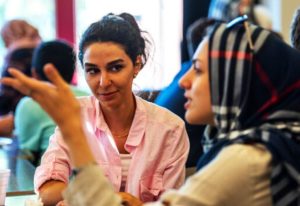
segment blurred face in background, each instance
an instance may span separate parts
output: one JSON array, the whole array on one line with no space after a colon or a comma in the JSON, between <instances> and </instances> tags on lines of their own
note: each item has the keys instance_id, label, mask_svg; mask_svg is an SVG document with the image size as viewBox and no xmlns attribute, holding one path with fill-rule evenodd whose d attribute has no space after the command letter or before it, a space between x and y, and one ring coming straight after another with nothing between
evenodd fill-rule
<instances>
[{"instance_id":1,"label":"blurred face in background","mask_svg":"<svg viewBox=\"0 0 300 206\"><path fill-rule=\"evenodd\" d=\"M185 89L185 97L187 98L187 102L185 103L185 107L186 111L185 116L186 121L191 124L209 124L213 125L214 123L211 101L210 90L209 74L208 65L208 41L206 37L201 43L198 48L193 57L193 65L185 75L181 78L179 83L182 88Z\"/></svg>"}]
</instances>

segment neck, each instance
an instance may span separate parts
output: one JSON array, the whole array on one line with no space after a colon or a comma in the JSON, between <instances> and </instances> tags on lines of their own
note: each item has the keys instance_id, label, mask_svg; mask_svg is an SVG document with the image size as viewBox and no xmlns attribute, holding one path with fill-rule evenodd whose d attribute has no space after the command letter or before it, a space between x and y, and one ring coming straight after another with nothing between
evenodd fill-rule
<instances>
[{"instance_id":1,"label":"neck","mask_svg":"<svg viewBox=\"0 0 300 206\"><path fill-rule=\"evenodd\" d=\"M123 104L118 107L112 108L101 108L104 115L104 118L108 126L113 134L118 135L122 135L129 132L134 116L136 108L136 104L134 96L133 95L129 102L127 102Z\"/></svg>"}]
</instances>

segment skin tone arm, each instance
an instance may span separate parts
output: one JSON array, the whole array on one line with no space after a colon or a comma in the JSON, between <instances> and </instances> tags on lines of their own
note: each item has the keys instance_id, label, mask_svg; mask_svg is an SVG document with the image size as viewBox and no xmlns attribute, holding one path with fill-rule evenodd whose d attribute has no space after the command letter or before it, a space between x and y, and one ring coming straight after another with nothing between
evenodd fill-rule
<instances>
[{"instance_id":1,"label":"skin tone arm","mask_svg":"<svg viewBox=\"0 0 300 206\"><path fill-rule=\"evenodd\" d=\"M44 69L46 75L53 84L36 80L25 76L24 74L14 69L10 69L9 72L15 78L4 78L0 80L4 84L11 86L22 93L30 96L41 105L41 106L53 119L59 127L66 143L69 147L71 160L74 166L78 168L89 164L95 162L95 160L89 148L81 122L80 107L78 102L69 88L68 84L62 79L52 64L47 64ZM142 204L140 201L128 194L120 194L124 199L131 202L127 204L137 206ZM68 121L65 121L65 117L68 117ZM79 150L83 152L75 152ZM49 192L48 195L52 195ZM63 187L65 186L59 185Z\"/></svg>"},{"instance_id":2,"label":"skin tone arm","mask_svg":"<svg viewBox=\"0 0 300 206\"><path fill-rule=\"evenodd\" d=\"M14 126L14 118L13 114L8 114L4 116L1 116L0 119L0 136L11 137L12 135L13 130Z\"/></svg>"},{"instance_id":3,"label":"skin tone arm","mask_svg":"<svg viewBox=\"0 0 300 206\"><path fill-rule=\"evenodd\" d=\"M62 191L68 186L63 182L54 180L52 180L45 182L39 189L39 196L41 199L44 205L46 206L57 205L55 204L63 199L62 195Z\"/></svg>"}]
</instances>

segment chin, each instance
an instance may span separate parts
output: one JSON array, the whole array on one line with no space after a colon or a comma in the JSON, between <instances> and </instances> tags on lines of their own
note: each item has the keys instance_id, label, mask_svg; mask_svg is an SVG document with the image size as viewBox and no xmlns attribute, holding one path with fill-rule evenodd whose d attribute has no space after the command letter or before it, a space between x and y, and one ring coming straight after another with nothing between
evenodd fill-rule
<instances>
[{"instance_id":1,"label":"chin","mask_svg":"<svg viewBox=\"0 0 300 206\"><path fill-rule=\"evenodd\" d=\"M194 115L191 113L188 112L188 110L185 114L185 119L189 124L194 125L204 125L208 124L206 120L205 122L204 119L198 116Z\"/></svg>"},{"instance_id":2,"label":"chin","mask_svg":"<svg viewBox=\"0 0 300 206\"><path fill-rule=\"evenodd\" d=\"M197 119L192 115L188 113L190 112L186 112L185 116L185 120L190 124L195 125L199 124L199 120L198 122Z\"/></svg>"}]
</instances>

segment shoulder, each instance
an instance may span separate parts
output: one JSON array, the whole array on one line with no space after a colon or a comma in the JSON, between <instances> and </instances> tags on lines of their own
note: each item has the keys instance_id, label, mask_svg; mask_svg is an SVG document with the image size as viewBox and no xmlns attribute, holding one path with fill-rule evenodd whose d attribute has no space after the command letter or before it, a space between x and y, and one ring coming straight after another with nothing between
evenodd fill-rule
<instances>
[{"instance_id":1,"label":"shoulder","mask_svg":"<svg viewBox=\"0 0 300 206\"><path fill-rule=\"evenodd\" d=\"M17 105L16 112L21 111L19 110L30 109L40 109L40 108L39 104L32 99L33 98L27 97L23 97L19 102Z\"/></svg>"},{"instance_id":2,"label":"shoulder","mask_svg":"<svg viewBox=\"0 0 300 206\"><path fill-rule=\"evenodd\" d=\"M204 192L206 198L216 203L222 202L223 205L271 205L270 192L270 178L269 178L271 171L271 154L263 145L259 144L249 145L235 144L226 147L206 166L200 170L187 181L188 184L194 186L195 190ZM215 188L212 191L211 188Z\"/></svg>"},{"instance_id":3,"label":"shoulder","mask_svg":"<svg viewBox=\"0 0 300 206\"><path fill-rule=\"evenodd\" d=\"M249 145L243 144L234 144L224 148L216 157L211 164L217 167L221 166L224 170L230 173L232 172L242 174L247 174L247 176L252 172L258 172L258 168L262 172L266 172L269 168L271 161L271 154L263 145L259 144L253 144Z\"/></svg>"},{"instance_id":4,"label":"shoulder","mask_svg":"<svg viewBox=\"0 0 300 206\"><path fill-rule=\"evenodd\" d=\"M43 109L36 101L29 97L25 97L21 99L16 108L15 115L15 124L16 128L19 127L24 127L22 128L29 126L26 124L30 123L31 124L35 122L39 122L40 124L46 117L47 119L49 118L47 114Z\"/></svg>"}]
</instances>

